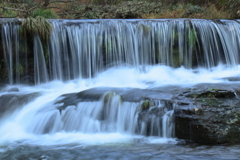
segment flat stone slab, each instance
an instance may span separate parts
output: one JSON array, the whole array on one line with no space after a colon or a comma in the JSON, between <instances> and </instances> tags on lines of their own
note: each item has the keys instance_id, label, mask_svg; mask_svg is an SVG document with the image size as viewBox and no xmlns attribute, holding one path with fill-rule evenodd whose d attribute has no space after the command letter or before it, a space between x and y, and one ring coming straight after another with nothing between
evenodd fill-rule
<instances>
[{"instance_id":1,"label":"flat stone slab","mask_svg":"<svg viewBox=\"0 0 240 160\"><path fill-rule=\"evenodd\" d=\"M81 102L97 101L101 100L100 99L105 93L110 92L114 92L119 95L122 96L123 101L130 102L140 102L141 100L148 99L159 99L171 100L173 96L172 94L161 92L163 91L151 90L147 89L129 88L121 88L101 87L96 87L98 88L93 88L79 92L80 93L74 93L62 95L60 98L61 100L56 101L55 104L57 104L64 103L60 106L58 106L58 109L64 109L69 106L76 105Z\"/></svg>"}]
</instances>

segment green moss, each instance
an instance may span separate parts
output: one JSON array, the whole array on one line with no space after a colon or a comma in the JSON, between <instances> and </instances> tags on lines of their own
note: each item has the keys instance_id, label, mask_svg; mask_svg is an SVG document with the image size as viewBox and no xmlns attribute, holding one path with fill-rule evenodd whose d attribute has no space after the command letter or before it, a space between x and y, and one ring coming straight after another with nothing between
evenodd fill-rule
<instances>
[{"instance_id":1,"label":"green moss","mask_svg":"<svg viewBox=\"0 0 240 160\"><path fill-rule=\"evenodd\" d=\"M210 88L209 91L218 91L218 89L214 88Z\"/></svg>"},{"instance_id":2,"label":"green moss","mask_svg":"<svg viewBox=\"0 0 240 160\"><path fill-rule=\"evenodd\" d=\"M112 91L111 91L107 93L106 93L103 98L104 104L105 104L116 95L116 93Z\"/></svg>"},{"instance_id":3,"label":"green moss","mask_svg":"<svg viewBox=\"0 0 240 160\"><path fill-rule=\"evenodd\" d=\"M234 98L235 96L234 92L226 90L217 90L219 89L212 88L212 89L205 91L201 93L196 93L190 94L190 97L195 98Z\"/></svg>"},{"instance_id":4,"label":"green moss","mask_svg":"<svg viewBox=\"0 0 240 160\"><path fill-rule=\"evenodd\" d=\"M179 49L173 49L173 56L172 63L172 67L176 68L180 67L179 53Z\"/></svg>"},{"instance_id":5,"label":"green moss","mask_svg":"<svg viewBox=\"0 0 240 160\"><path fill-rule=\"evenodd\" d=\"M112 101L113 98L116 98L116 101L118 97L119 103L120 104L124 103L123 102L123 97L121 95L117 95L115 92L111 91L109 92L107 92L103 97L103 101L104 105L105 105Z\"/></svg>"},{"instance_id":6,"label":"green moss","mask_svg":"<svg viewBox=\"0 0 240 160\"><path fill-rule=\"evenodd\" d=\"M21 63L17 63L15 67L16 72L18 72L18 74L23 75L24 71L24 68L22 64Z\"/></svg>"},{"instance_id":7,"label":"green moss","mask_svg":"<svg viewBox=\"0 0 240 160\"><path fill-rule=\"evenodd\" d=\"M197 38L196 33L194 29L191 29L188 34L188 40L187 38L188 45L189 47L193 47L197 40Z\"/></svg>"},{"instance_id":8,"label":"green moss","mask_svg":"<svg viewBox=\"0 0 240 160\"><path fill-rule=\"evenodd\" d=\"M2 13L2 17L10 18L14 18L18 16L17 15L16 12L15 12L11 10L3 10Z\"/></svg>"},{"instance_id":9,"label":"green moss","mask_svg":"<svg viewBox=\"0 0 240 160\"><path fill-rule=\"evenodd\" d=\"M141 110L148 110L151 106L151 102L149 100L145 100L141 105Z\"/></svg>"},{"instance_id":10,"label":"green moss","mask_svg":"<svg viewBox=\"0 0 240 160\"><path fill-rule=\"evenodd\" d=\"M121 103L123 103L123 97L119 95L120 104Z\"/></svg>"},{"instance_id":11,"label":"green moss","mask_svg":"<svg viewBox=\"0 0 240 160\"><path fill-rule=\"evenodd\" d=\"M204 105L213 106L218 106L222 104L222 100L221 102L219 99L208 98L203 100L202 101Z\"/></svg>"},{"instance_id":12,"label":"green moss","mask_svg":"<svg viewBox=\"0 0 240 160\"><path fill-rule=\"evenodd\" d=\"M40 16L47 19L54 19L58 18L58 16L56 12L50 9L39 9L35 10L32 14L31 17L36 18L38 16Z\"/></svg>"}]
</instances>

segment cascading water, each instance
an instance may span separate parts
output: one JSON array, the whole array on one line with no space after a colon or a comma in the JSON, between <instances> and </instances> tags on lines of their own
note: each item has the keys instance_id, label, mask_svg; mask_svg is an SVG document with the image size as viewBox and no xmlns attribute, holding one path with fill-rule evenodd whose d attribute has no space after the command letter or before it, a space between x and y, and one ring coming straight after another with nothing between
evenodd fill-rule
<instances>
[{"instance_id":1,"label":"cascading water","mask_svg":"<svg viewBox=\"0 0 240 160\"><path fill-rule=\"evenodd\" d=\"M0 104L5 107L0 107L0 155L17 146L59 146L76 144L85 146L111 143L133 145L137 144L143 146L145 144L176 143L175 136L174 110L177 104L170 100L170 96L159 92L155 94L154 90L166 87L167 91L175 86L186 87L200 83L229 83L224 77L239 77L240 25L238 20L198 20L194 19L150 20L48 20L53 27L49 42L43 42L37 34L30 39L21 36L21 26L18 20L4 20L0 22L1 28L1 41L2 59L4 59L6 78L10 85L1 88ZM121 89L97 90L92 91L89 98L85 91L97 87L116 87ZM27 86L26 83L35 84L35 86ZM130 94L127 89L136 91ZM99 154L106 150L101 148ZM147 97L151 90L151 97ZM91 149L86 151L91 154Z\"/></svg>"},{"instance_id":2,"label":"cascading water","mask_svg":"<svg viewBox=\"0 0 240 160\"><path fill-rule=\"evenodd\" d=\"M117 132L122 133L127 133L131 134L135 133L136 124L137 120L137 108L138 104L136 103L122 102L121 97L112 92L108 92L100 101L94 102L81 102L74 106L69 106L67 109L60 112L53 107L53 110L49 110L49 106L47 105L43 108L35 113L36 114L28 127L30 132L38 134L50 133L54 133L62 131L71 132L75 131L83 133L87 133L91 134L98 133L113 133ZM46 109L49 112L45 112Z\"/></svg>"},{"instance_id":3,"label":"cascading water","mask_svg":"<svg viewBox=\"0 0 240 160\"><path fill-rule=\"evenodd\" d=\"M48 82L48 76L46 66L46 62L44 56L43 50L40 39L37 35L37 37L34 37L34 74L35 80L34 78L35 84L38 84Z\"/></svg>"},{"instance_id":4,"label":"cascading water","mask_svg":"<svg viewBox=\"0 0 240 160\"><path fill-rule=\"evenodd\" d=\"M239 21L215 20L217 21L205 20L174 19L172 20L92 20L87 21L83 20L52 20L48 21L52 24L53 29L49 43L43 46L39 40L38 36L33 36L34 48L34 55L28 55L28 58L34 57L34 68L35 72L29 74L34 74L34 78L35 84L44 83L50 80L59 80L64 81L73 79L92 78L104 70L110 67L123 65L132 66L141 72L146 72L149 65L153 65L160 64L175 67L195 68L200 67L211 68L223 63L229 66L236 66L240 63L239 56ZM22 48L27 48L26 43L20 43L19 26L16 22L2 22L2 41L4 52L4 57L9 77L10 84L20 82L20 75L24 75L19 71L19 67L24 72L29 70L29 67L24 64L31 60L20 61L21 58L19 52L23 53ZM16 74L13 73L16 69Z\"/></svg>"},{"instance_id":5,"label":"cascading water","mask_svg":"<svg viewBox=\"0 0 240 160\"><path fill-rule=\"evenodd\" d=\"M23 127L22 129L27 131L28 133L40 135L45 134L54 134L58 132L80 132L85 134L108 133L116 133L135 135L133 134L141 135L158 136L167 138L174 137L172 133L174 132L174 127L172 112L173 114L173 108L171 105L167 105L158 101L159 105L151 105L151 109L157 111L158 114L148 117L151 121L147 121L138 116L139 111L140 113L142 102L125 102L122 97L114 92L106 92L99 101L90 102L86 100L75 105L68 105L64 110L57 109L61 104L54 102L51 95L47 95L39 98L25 107L19 112L19 108L24 104L24 101L29 101L27 97L35 97L34 94L22 95L16 96L11 99L11 94L6 94L4 98L8 98L10 101L20 101L21 106L14 103L6 104L13 108L10 112L14 112L14 108L20 113L13 121L15 124ZM46 98L51 100L42 103L38 103ZM2 118L8 117L3 113ZM148 126L148 129L144 128ZM150 110L149 112L154 112Z\"/></svg>"},{"instance_id":6,"label":"cascading water","mask_svg":"<svg viewBox=\"0 0 240 160\"><path fill-rule=\"evenodd\" d=\"M149 100L151 108L148 110L140 113L139 115L140 119L139 124L140 122L140 133L143 135L157 136L161 137L168 138L174 137L174 111L173 113L174 105L176 104L172 104L161 100Z\"/></svg>"}]
</instances>

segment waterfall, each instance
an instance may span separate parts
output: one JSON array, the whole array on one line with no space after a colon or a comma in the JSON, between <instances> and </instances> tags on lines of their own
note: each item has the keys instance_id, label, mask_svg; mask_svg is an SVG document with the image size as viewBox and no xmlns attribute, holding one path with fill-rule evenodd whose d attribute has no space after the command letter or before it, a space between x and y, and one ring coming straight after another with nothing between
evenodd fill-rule
<instances>
[{"instance_id":1,"label":"waterfall","mask_svg":"<svg viewBox=\"0 0 240 160\"><path fill-rule=\"evenodd\" d=\"M42 108L34 113L34 118L29 125L28 128L29 131L36 134L51 133L55 133L61 131L71 132L75 131L83 133L87 133L91 134L113 132L126 133L131 134L135 133L134 129L136 128L137 116L137 103L122 102L121 96L117 95L113 92L109 92L104 95L99 101L93 102L81 102L74 106L69 106L64 110L60 112L54 108L49 109L49 104L45 106L47 108ZM53 104L50 105L54 106Z\"/></svg>"},{"instance_id":2,"label":"waterfall","mask_svg":"<svg viewBox=\"0 0 240 160\"><path fill-rule=\"evenodd\" d=\"M151 124L145 124L150 122L147 122L139 114L141 111L141 102L129 102L123 101L122 97L114 92L106 92L99 101L89 102L81 102L75 105L69 105L66 109L61 111L56 109L59 104L54 103L52 100L44 102L40 102L48 96L39 97L30 105L28 105L20 111L18 115L14 121L20 126L24 125L23 129L30 133L39 135L44 134L54 134L61 131L70 132L79 132L87 134L106 133L118 133L134 135L133 134L157 136L168 138L174 137L173 108L170 106L167 107L165 103L158 100L159 105L157 106L152 105L150 112L161 112L162 116L158 114L147 113ZM24 96L27 101L31 95L27 95L23 96L19 96L22 101ZM16 102L18 97L17 96L13 98ZM14 105L8 104L9 107L14 107L15 103ZM3 112L2 117L6 117ZM35 109L31 108L35 105ZM11 97L6 95L5 97ZM19 108L19 106L14 108Z\"/></svg>"},{"instance_id":3,"label":"waterfall","mask_svg":"<svg viewBox=\"0 0 240 160\"><path fill-rule=\"evenodd\" d=\"M175 128L174 119L174 104L167 102L169 101L157 100L151 99L150 102L151 102L151 106L149 109L149 110L142 112L139 114L139 120L140 126L139 124L140 129L140 133L144 135L157 136L161 137L168 138L174 137L174 126Z\"/></svg>"},{"instance_id":4,"label":"waterfall","mask_svg":"<svg viewBox=\"0 0 240 160\"><path fill-rule=\"evenodd\" d=\"M16 21L18 20L9 19L3 20L5 19L0 19L0 23L1 29L0 28L1 41L1 45L0 50L4 50L3 51L0 57L1 57L2 61L0 65L1 65L1 71L4 75L5 70L7 70L7 72L9 84L20 83L23 79L27 77L29 69L27 54L27 44L25 39L20 34L20 27L19 22ZM7 79L6 78L5 76L2 80L3 80Z\"/></svg>"},{"instance_id":5,"label":"waterfall","mask_svg":"<svg viewBox=\"0 0 240 160\"><path fill-rule=\"evenodd\" d=\"M238 20L209 20L187 19L141 20L47 20L52 26L52 31L48 41L43 41L39 35L24 37L21 33L21 20L14 20L0 19L0 26L1 46L0 79L9 82L9 86L1 88L0 101L4 106L0 108L0 139L8 139L19 140L38 137L43 138L54 135L61 134L65 135L74 134L94 135L99 134L118 133L122 135L141 136L156 136L164 139L175 138L174 110L176 105L172 100L175 86L191 85L201 83L213 83L226 82L226 77L239 76L240 59L239 55L240 47L240 26ZM169 94L164 92L164 87L168 88ZM88 90L91 93L89 97L85 94ZM9 132L10 128L15 128L14 132ZM178 87L176 91L181 91ZM10 101L6 104L6 99Z\"/></svg>"},{"instance_id":6,"label":"waterfall","mask_svg":"<svg viewBox=\"0 0 240 160\"><path fill-rule=\"evenodd\" d=\"M34 76L35 84L39 84L44 82L48 82L48 76L46 66L46 62L44 56L43 50L40 39L38 36L35 36L34 39Z\"/></svg>"},{"instance_id":7,"label":"waterfall","mask_svg":"<svg viewBox=\"0 0 240 160\"><path fill-rule=\"evenodd\" d=\"M14 21L3 21L1 25L1 32L5 63L10 84L24 82L23 72L28 75L34 75L34 80L35 84L44 83L47 81L57 80L66 81L76 79L93 78L101 72L111 67L122 66L131 66L140 72L146 72L150 66L160 64L177 68L182 66L186 68L192 68L203 67L209 69L220 64L225 64L229 67L236 67L240 61L239 52L240 44L239 39L240 35L239 30L240 26L238 20L209 20L187 19L173 19L169 20L49 20L53 28L49 43L43 45L40 41L33 37L33 39L25 39L25 40L34 42L34 48L45 48L41 50L42 64L36 64L40 61L32 61L33 57L39 56L33 48L33 50L20 41L21 36L19 32L19 23ZM19 57L19 52L23 53L22 48L28 48L28 53L27 58L23 56ZM42 67L41 75L36 69L38 65ZM31 66L35 66L35 73L31 72ZM16 64L21 67L21 73L19 69ZM23 62L23 57L27 62Z\"/></svg>"},{"instance_id":8,"label":"waterfall","mask_svg":"<svg viewBox=\"0 0 240 160\"><path fill-rule=\"evenodd\" d=\"M2 25L2 40L4 52L4 55L6 67L8 71L8 76L10 85L11 84L13 84L14 77L13 76L14 68L13 70L14 56L12 55L17 55L16 56L16 64L20 62L18 61L19 57L19 46L18 41L19 43L18 34L18 30L19 26L18 25L6 24L7 25ZM20 76L17 76L17 80L19 77ZM15 50L15 54L14 54L14 50Z\"/></svg>"}]
</instances>

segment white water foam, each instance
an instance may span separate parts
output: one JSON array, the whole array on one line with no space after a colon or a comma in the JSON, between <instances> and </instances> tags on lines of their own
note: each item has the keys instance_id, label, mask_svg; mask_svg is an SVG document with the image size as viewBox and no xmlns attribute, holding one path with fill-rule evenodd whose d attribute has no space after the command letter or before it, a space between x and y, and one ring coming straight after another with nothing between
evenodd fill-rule
<instances>
[{"instance_id":1,"label":"white water foam","mask_svg":"<svg viewBox=\"0 0 240 160\"><path fill-rule=\"evenodd\" d=\"M170 67L161 65L155 66L149 66L145 73L140 73L132 68L123 67L113 68L109 69L104 72L99 74L97 77L92 80L92 86L96 87L100 86L119 87L128 87L145 88L158 86L171 85L179 85L181 86L192 85L200 83L222 83L220 82L228 83L228 80L221 78L230 77L240 77L240 66L238 66L233 68L229 68L223 65L220 65L216 67L211 69L212 70L202 68L196 69L187 69L183 67L175 69Z\"/></svg>"}]
</instances>

